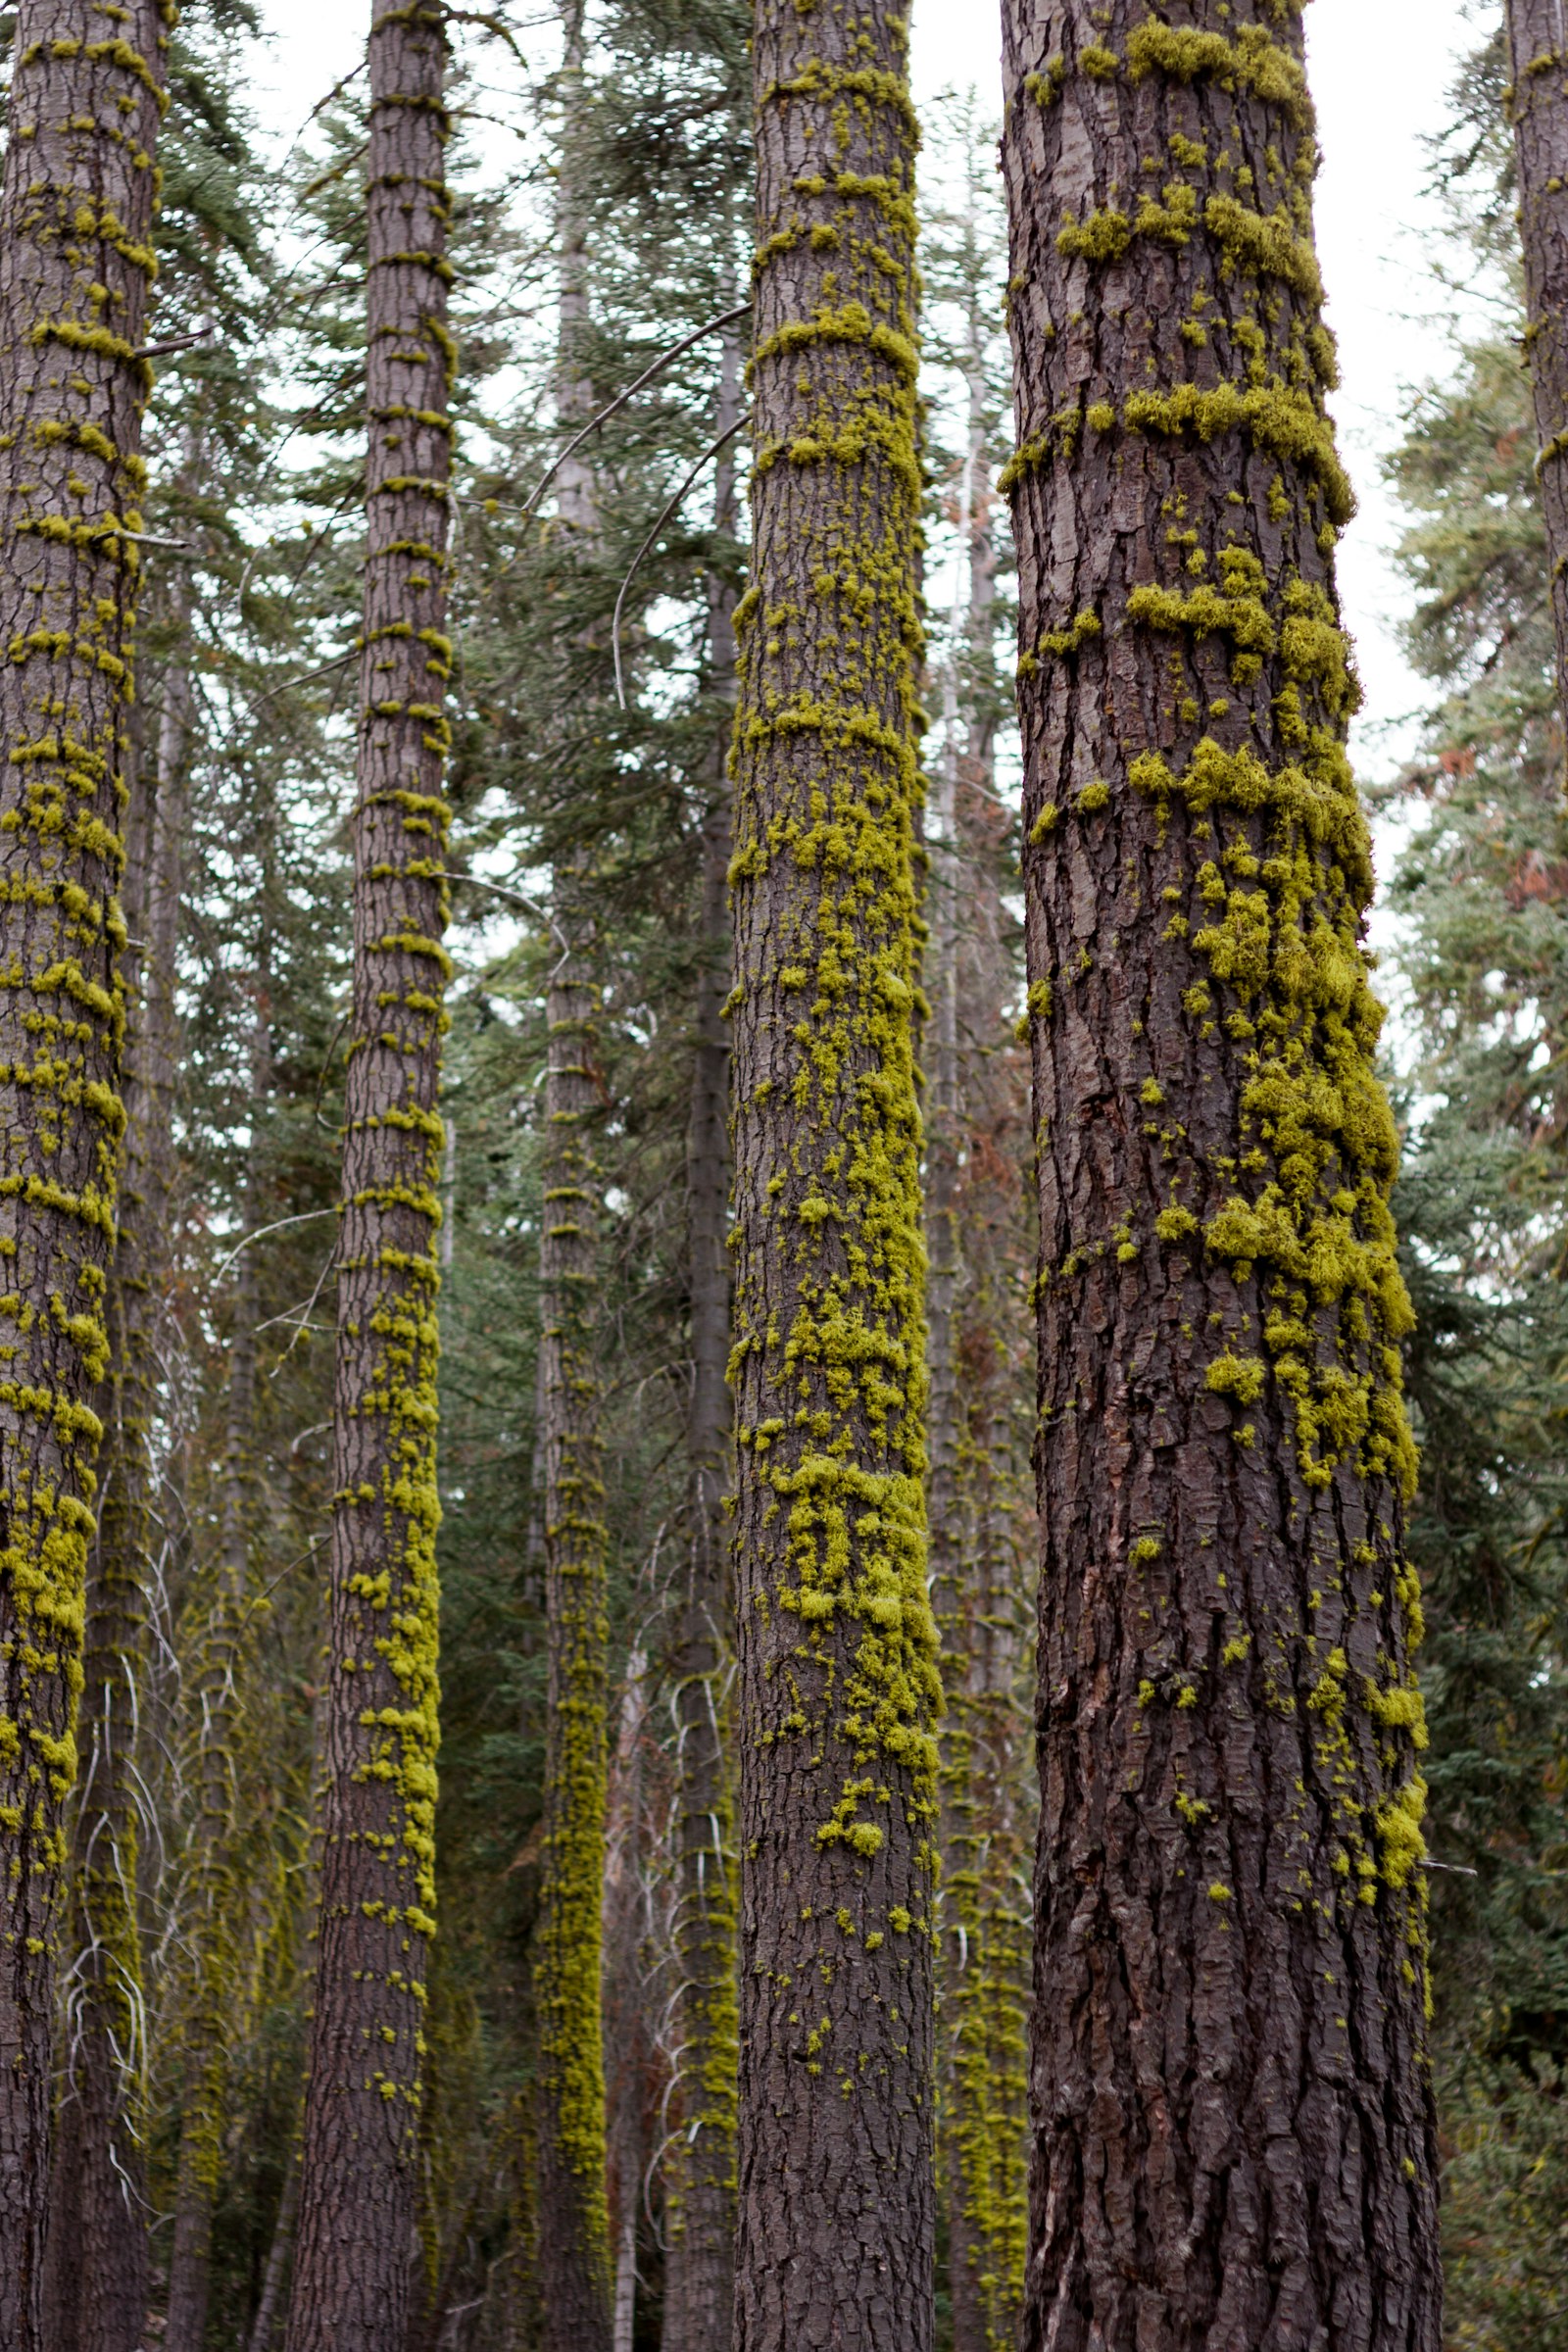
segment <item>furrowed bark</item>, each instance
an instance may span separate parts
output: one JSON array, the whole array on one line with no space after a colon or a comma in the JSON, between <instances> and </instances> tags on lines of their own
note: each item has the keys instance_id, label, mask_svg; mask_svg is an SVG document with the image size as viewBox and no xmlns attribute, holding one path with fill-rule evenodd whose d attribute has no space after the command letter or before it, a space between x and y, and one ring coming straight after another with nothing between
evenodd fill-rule
<instances>
[{"instance_id":1,"label":"furrowed bark","mask_svg":"<svg viewBox=\"0 0 1568 2352\"><path fill-rule=\"evenodd\" d=\"M141 1952L137 1919L137 1809L134 1784L138 1683L145 1656L147 1573L155 1543L156 1474L151 1432L158 1405L156 1350L171 1285L174 1161L172 1125L178 1048L175 985L191 701L188 670L176 660L166 676L151 792L137 833L143 871L128 878L127 913L139 940L139 982L129 982L123 1092L126 1118L115 1254L108 1291L111 1368L100 1469L99 1528L90 1555L81 1735L82 1773L73 1829L64 2084L57 2125L56 2211L51 2218L50 2259L54 2352L135 2352L147 2310L148 2259L143 2125L145 2047ZM174 572L168 601L176 637L189 624L189 572Z\"/></svg>"},{"instance_id":2,"label":"furrowed bark","mask_svg":"<svg viewBox=\"0 0 1568 2352\"><path fill-rule=\"evenodd\" d=\"M141 416L149 379L139 347L153 269L154 156L164 98L165 15L155 0L136 0L114 25L80 0L24 0L16 29L0 219L0 546L4 546L3 638L10 655L0 675L0 903L5 908L0 1033L0 1253L9 1261L0 1312L6 1362L0 1405L0 2342L29 2352L39 2343L48 2193L52 2045L67 1800L73 1784L99 1420L88 1402L109 1355L103 1306L124 1110L116 1092L124 1025L117 957L126 941L119 905L138 554Z\"/></svg>"},{"instance_id":3,"label":"furrowed bark","mask_svg":"<svg viewBox=\"0 0 1568 2352\"><path fill-rule=\"evenodd\" d=\"M1555 639L1559 726L1568 733L1568 8L1563 0L1505 0L1511 85L1509 94L1519 183L1521 242L1525 267L1528 323L1526 339L1540 444L1538 470L1550 567L1549 586Z\"/></svg>"},{"instance_id":4,"label":"furrowed bark","mask_svg":"<svg viewBox=\"0 0 1568 2352\"><path fill-rule=\"evenodd\" d=\"M539 2286L545 2352L611 2352L612 2283L609 2234L601 1963L608 1753L608 1530L604 1521L603 1428L596 1316L602 1183L593 1149L600 1095L594 1067L599 998L589 874L582 860L557 867L551 895L556 954L548 984L541 1282L548 1705L541 1908L535 1935L535 2000L539 2034L538 2132ZM581 344L588 318L585 220L576 184L578 117L582 104L583 24L580 0L567 0L563 12L564 122L558 191L560 265L558 406L564 428L594 413ZM557 476L558 511L564 530L588 537L597 525L589 468L573 458Z\"/></svg>"},{"instance_id":5,"label":"furrowed bark","mask_svg":"<svg viewBox=\"0 0 1568 2352\"><path fill-rule=\"evenodd\" d=\"M1193 0L1168 23L1138 0L1008 0L1003 20L1019 450L1007 471L1019 559L1027 950L1041 1201L1039 1496L1043 1523L1032 2227L1023 2345L1435 2352L1441 2327L1434 2120L1426 2065L1419 1593L1402 1545L1414 1457L1399 1390L1398 1337L1410 1324L1387 1203L1398 1138L1370 1060L1382 1015L1368 989L1360 927L1372 885L1368 834L1343 742L1357 692L1335 599L1334 544L1353 503L1323 410L1335 367L1311 238L1312 119L1294 0Z\"/></svg>"},{"instance_id":6,"label":"furrowed bark","mask_svg":"<svg viewBox=\"0 0 1568 2352\"><path fill-rule=\"evenodd\" d=\"M725 1498L732 1472L729 1389L730 1287L727 1242L729 1180L729 1042L723 1014L731 962L727 888L732 830L727 757L735 680L734 589L716 572L710 579L710 672L714 698L726 711L724 737L716 747L703 834L701 942L687 1161L687 1223L691 1298L692 1394L688 1424L690 1548L677 1642L671 1660L678 1724L676 1824L678 1884L676 1936L683 1984L680 2006L681 2134L672 2162L662 2338L664 2352L723 2352L732 2328L735 2208L736 1881L733 1791L723 1728L725 1671L734 1644ZM739 344L725 335L716 426L726 430L739 412ZM713 527L730 534L735 526L733 461L727 449L718 460Z\"/></svg>"},{"instance_id":7,"label":"furrowed bark","mask_svg":"<svg viewBox=\"0 0 1568 2352\"><path fill-rule=\"evenodd\" d=\"M916 558L920 481L915 456L912 154L904 13L881 5L829 16L762 0L754 44L759 167L752 587L740 605L733 908L738 1644L742 1948L736 2329L737 2352L793 2352L809 2343L926 2352L933 2327L932 1978L937 1637L925 1587L923 1276L913 1059Z\"/></svg>"},{"instance_id":8,"label":"furrowed bark","mask_svg":"<svg viewBox=\"0 0 1568 2352\"><path fill-rule=\"evenodd\" d=\"M1010 2352L1021 2307L1027 2216L1026 2018L1030 1941L1025 1881L1031 1823L1022 1802L1029 1719L1022 1698L1034 1572L1027 1448L1019 1428L1025 1371L1017 1348L1029 1273L1021 1171L1028 1161L1027 1080L1006 1032L1010 976L1002 937L1003 814L995 799L991 723L980 709L963 724L958 663L986 667L995 589L979 347L980 319L973 314L970 441L958 519L968 550L966 609L955 611L932 859L931 1137L926 1157L931 1306L931 1584L942 1639L948 1716L942 1742L941 2139L955 2352Z\"/></svg>"},{"instance_id":9,"label":"furrowed bark","mask_svg":"<svg viewBox=\"0 0 1568 2352\"><path fill-rule=\"evenodd\" d=\"M450 400L456 354L447 323L445 20L435 5L375 0L369 41L367 572L354 842L354 1006L347 1074L338 1286L331 1623L319 1920L298 2229L286 2344L292 2352L381 2352L407 2335L412 2278L425 1960L433 1925L437 1719L436 1458L441 1123L437 1110L445 978L446 717Z\"/></svg>"}]
</instances>

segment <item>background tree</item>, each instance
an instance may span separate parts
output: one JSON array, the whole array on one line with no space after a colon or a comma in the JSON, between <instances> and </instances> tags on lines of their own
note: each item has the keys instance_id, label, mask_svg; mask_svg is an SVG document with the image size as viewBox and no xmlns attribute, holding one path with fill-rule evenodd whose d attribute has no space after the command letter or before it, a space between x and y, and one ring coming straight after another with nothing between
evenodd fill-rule
<instances>
[{"instance_id":1,"label":"background tree","mask_svg":"<svg viewBox=\"0 0 1568 2352\"><path fill-rule=\"evenodd\" d=\"M1504 15L1512 76L1507 101L1514 127L1521 239L1527 295L1526 344L1534 391L1542 492L1557 650L1558 711L1568 711L1568 492L1563 471L1568 461L1568 32L1560 0L1506 0Z\"/></svg>"}]
</instances>

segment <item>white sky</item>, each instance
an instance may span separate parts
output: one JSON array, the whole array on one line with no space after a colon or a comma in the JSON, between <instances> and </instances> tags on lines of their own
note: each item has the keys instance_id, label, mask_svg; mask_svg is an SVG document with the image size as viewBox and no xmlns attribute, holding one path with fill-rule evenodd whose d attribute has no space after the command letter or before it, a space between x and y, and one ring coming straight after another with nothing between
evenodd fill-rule
<instances>
[{"instance_id":1,"label":"white sky","mask_svg":"<svg viewBox=\"0 0 1568 2352\"><path fill-rule=\"evenodd\" d=\"M1450 358L1442 301L1424 261L1440 217L1422 192L1428 165L1423 141L1444 126L1446 97L1458 54L1480 36L1472 14L1487 14L1485 0L1313 0L1307 12L1309 66L1325 158L1317 204L1318 236L1332 323L1340 338L1344 382L1335 407L1361 510L1342 548L1342 587L1368 693L1357 747L1364 773L1381 774L1407 750L1422 690L1401 660L1395 636L1404 593L1387 559L1399 519L1379 479L1377 458L1396 440L1406 388L1446 370ZM257 75L257 109L283 145L333 83L359 64L369 11L367 0L264 0L264 14L275 39ZM945 88L972 86L1000 112L996 0L914 0L913 71L917 100ZM549 0L502 1L505 16L537 21Z\"/></svg>"}]
</instances>

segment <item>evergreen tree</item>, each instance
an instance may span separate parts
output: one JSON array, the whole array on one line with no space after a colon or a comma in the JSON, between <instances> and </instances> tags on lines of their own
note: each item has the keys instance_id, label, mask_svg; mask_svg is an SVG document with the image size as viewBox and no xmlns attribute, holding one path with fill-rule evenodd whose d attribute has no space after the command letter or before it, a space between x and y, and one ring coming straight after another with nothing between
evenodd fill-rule
<instances>
[{"instance_id":1,"label":"evergreen tree","mask_svg":"<svg viewBox=\"0 0 1568 2352\"><path fill-rule=\"evenodd\" d=\"M447 622L450 397L457 351L447 324L446 31L438 11L377 5L369 32L366 572L354 838L355 954L346 1083L338 1292L330 1636L320 1902L298 2233L287 2336L291 2352L400 2342L408 2322L426 1945L433 1931L436 1708L436 1294L442 1131L437 1109L447 917L444 683L452 666Z\"/></svg>"},{"instance_id":2,"label":"evergreen tree","mask_svg":"<svg viewBox=\"0 0 1568 2352\"><path fill-rule=\"evenodd\" d=\"M1515 133L1520 227L1528 299L1527 344L1539 438L1542 497L1550 567L1550 591L1556 634L1558 708L1568 711L1568 33L1559 0L1504 0L1512 86L1507 95Z\"/></svg>"},{"instance_id":3,"label":"evergreen tree","mask_svg":"<svg viewBox=\"0 0 1568 2352\"><path fill-rule=\"evenodd\" d=\"M932 2341L932 1973L937 1639L927 1594L923 1493L924 1327L913 1062L916 559L920 481L914 447L913 121L906 90L906 19L892 6L835 18L763 6L753 42L759 173L754 346L753 581L738 610L733 1024L737 1627L742 1934L736 2339L739 2352L772 2352L831 2327L846 2348L896 2340L919 2352Z\"/></svg>"},{"instance_id":4,"label":"evergreen tree","mask_svg":"<svg viewBox=\"0 0 1568 2352\"><path fill-rule=\"evenodd\" d=\"M103 1306L124 1110L116 1091L123 1030L121 882L133 696L135 594L141 544L141 416L151 373L141 349L154 263L150 241L168 33L156 0L140 0L107 37L90 8L24 5L18 14L0 219L0 509L9 571L6 683L0 708L7 843L6 1146L9 1354L2 1437L6 1545L0 1573L0 2338L25 2352L40 2343L65 1803L74 1779L87 1547L92 1535L98 1419L87 1399L109 1352Z\"/></svg>"},{"instance_id":5,"label":"evergreen tree","mask_svg":"<svg viewBox=\"0 0 1568 2352\"><path fill-rule=\"evenodd\" d=\"M1435 2352L1441 2329L1435 2129L1425 2066L1422 1709L1413 1667L1420 1604L1403 1533L1414 1469L1396 1345L1411 1322L1387 1204L1396 1131L1369 1062L1380 1025L1359 944L1372 876L1367 832L1343 742L1357 692L1335 602L1333 549L1352 504L1322 407L1335 368L1311 239L1312 118L1294 9L1214 4L1173 25L1128 5L1005 12L1006 179L1020 448L1008 468L1019 566L1029 1000L1041 1200L1039 1497L1043 1529L1032 2228L1023 2343L1356 2342Z\"/></svg>"}]
</instances>

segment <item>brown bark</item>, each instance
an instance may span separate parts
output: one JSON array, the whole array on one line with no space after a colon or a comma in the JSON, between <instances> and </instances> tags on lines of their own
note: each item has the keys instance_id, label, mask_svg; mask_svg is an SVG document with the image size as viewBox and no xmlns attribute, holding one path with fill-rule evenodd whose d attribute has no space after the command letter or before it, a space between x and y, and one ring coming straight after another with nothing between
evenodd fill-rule
<instances>
[{"instance_id":1,"label":"brown bark","mask_svg":"<svg viewBox=\"0 0 1568 2352\"><path fill-rule=\"evenodd\" d=\"M383 2352L407 2335L414 2251L422 2001L427 1943L433 1930L437 1711L436 1454L441 1124L437 1111L445 957L445 683L452 343L447 321L444 17L434 5L374 0L369 45L367 566L354 838L354 958L338 1270L331 1621L320 1899L299 2224L286 2343L291 2352Z\"/></svg>"},{"instance_id":2,"label":"brown bark","mask_svg":"<svg viewBox=\"0 0 1568 2352\"><path fill-rule=\"evenodd\" d=\"M923 1485L924 1333L913 1057L917 464L914 449L913 123L906 87L906 21L894 6L836 16L762 0L753 44L759 161L752 586L741 606L733 881L737 1502L735 1543L742 1876L736 2352L929 2347L933 2326L932 1936L936 1634L927 1596Z\"/></svg>"},{"instance_id":3,"label":"brown bark","mask_svg":"<svg viewBox=\"0 0 1568 2352\"><path fill-rule=\"evenodd\" d=\"M969 317L970 435L959 502L960 545L967 547L967 593L954 614L932 854L931 1133L927 1155L931 1314L931 1584L941 1633L948 1716L943 1739L943 1858L940 1965L941 2152L946 2200L954 2352L1001 2352L1013 2344L1021 2302L1026 2220L1026 2013L1031 1936L1023 1882L1032 1827L1024 1797L1029 1716L1023 1695L1034 1581L1026 1369L1020 1349L1031 1262L1023 1173L1028 1161L1027 1070L1006 1019L1014 985L1002 928L1005 816L996 800L989 703L995 578L977 284Z\"/></svg>"},{"instance_id":4,"label":"brown bark","mask_svg":"<svg viewBox=\"0 0 1568 2352\"><path fill-rule=\"evenodd\" d=\"M1527 297L1527 346L1540 445L1538 468L1550 569L1549 588L1555 637L1559 727L1568 732L1568 14L1564 0L1505 0L1511 84L1509 95L1519 182L1519 217Z\"/></svg>"},{"instance_id":5,"label":"brown bark","mask_svg":"<svg viewBox=\"0 0 1568 2352\"><path fill-rule=\"evenodd\" d=\"M102 1309L123 1116L116 1089L124 1018L116 957L125 939L117 902L129 738L134 600L146 365L137 359L153 264L149 244L166 39L157 0L135 0L115 25L80 0L24 0L17 23L0 219L0 532L6 553L0 719L0 885L8 980L0 1000L0 1251L7 1260L0 1414L0 2337L15 2352L32 2352L39 2338L48 2184L51 2066L66 1802L72 1786L98 1422L88 1403L109 1352Z\"/></svg>"},{"instance_id":6,"label":"brown bark","mask_svg":"<svg viewBox=\"0 0 1568 2352\"><path fill-rule=\"evenodd\" d=\"M601 1098L594 1067L599 991L589 862L581 857L557 868L552 891L554 956L548 984L541 1283L548 1688L541 1911L535 1937L535 1996L539 2034L538 2163L539 2295L546 2352L611 2352L612 2284L609 2236L601 1958L608 1743L607 1620L608 1532L604 1518L604 1444L596 1313L602 1183L594 1147ZM562 12L564 133L558 179L559 305L558 407L564 429L593 412L582 345L588 322L586 220L578 187L584 35L581 0L566 0ZM595 488L587 466L572 458L557 475L560 526L586 541L596 529Z\"/></svg>"},{"instance_id":7,"label":"brown bark","mask_svg":"<svg viewBox=\"0 0 1568 2352\"><path fill-rule=\"evenodd\" d=\"M724 1675L733 1641L725 1496L732 1473L729 1389L730 1287L727 1241L729 1175L729 1041L723 1013L731 970L727 882L732 831L727 758L734 689L734 590L716 572L710 579L710 683L726 719L714 758L703 832L699 970L687 1159L687 1237L691 1305L692 1391L688 1421L690 1545L677 1638L670 1662L678 1726L675 1806L677 1886L675 1930L682 1979L679 2012L680 2137L671 2168L671 2219L662 2324L662 2352L723 2352L732 2325L735 2190L736 1876L731 1779L722 1723ZM725 335L716 426L727 430L739 412L739 349ZM714 530L734 533L734 465L727 449L719 458L714 507Z\"/></svg>"},{"instance_id":8,"label":"brown bark","mask_svg":"<svg viewBox=\"0 0 1568 2352\"><path fill-rule=\"evenodd\" d=\"M175 996L190 700L189 671L176 660L166 674L151 793L133 839L142 871L128 877L127 913L137 943L127 958L127 1017L123 1095L126 1118L115 1254L108 1291L111 1368L100 1467L99 1528L90 1556L81 1733L82 1773L73 1829L64 2085L57 2121L56 2210L51 2220L49 2303L55 2352L134 2352L146 2313L148 2257L142 2101L145 2059L141 1956L137 1920L137 1821L134 1740L146 1629L146 1578L153 1549L156 1477L152 1434L157 1404L156 1351L172 1275L173 1112L179 1045ZM175 572L168 603L176 637L188 626L191 599L188 572Z\"/></svg>"},{"instance_id":9,"label":"brown bark","mask_svg":"<svg viewBox=\"0 0 1568 2352\"><path fill-rule=\"evenodd\" d=\"M1283 0L1198 0L1152 17L1142 0L1009 0L1003 17L1018 452L1008 470L1019 563L1027 944L1041 1206L1039 1490L1042 1535L1033 2198L1024 2346L1435 2352L1441 2329L1436 2154L1425 2054L1418 1594L1401 1535L1414 1459L1399 1395L1398 1338L1409 1322L1387 1203L1398 1141L1370 1061L1380 1021L1359 946L1371 853L1343 736L1357 696L1335 602L1334 545L1352 504L1323 409L1334 368L1311 239L1312 134L1298 13Z\"/></svg>"},{"instance_id":10,"label":"brown bark","mask_svg":"<svg viewBox=\"0 0 1568 2352\"><path fill-rule=\"evenodd\" d=\"M300 2180L300 2168L297 2152L291 2151L263 2278L262 2288L248 2340L248 2352L270 2352L283 2305L283 2287L287 2276L298 2216Z\"/></svg>"}]
</instances>

